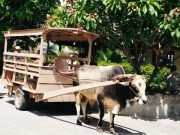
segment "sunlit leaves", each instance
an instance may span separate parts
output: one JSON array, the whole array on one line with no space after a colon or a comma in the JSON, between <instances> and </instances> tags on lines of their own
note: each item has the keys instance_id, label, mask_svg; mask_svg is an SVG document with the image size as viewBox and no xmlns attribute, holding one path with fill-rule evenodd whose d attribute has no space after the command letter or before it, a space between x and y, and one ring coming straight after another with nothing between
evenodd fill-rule
<instances>
[{"instance_id":1,"label":"sunlit leaves","mask_svg":"<svg viewBox=\"0 0 180 135\"><path fill-rule=\"evenodd\" d=\"M165 32L170 32L172 37L175 37L173 38L177 41L177 45L179 45L178 40L179 42L180 34L180 8L176 8L178 7L172 9L168 12L170 13L165 13L163 17L164 17L164 19L160 24L160 29L161 27L164 31Z\"/></svg>"},{"instance_id":2,"label":"sunlit leaves","mask_svg":"<svg viewBox=\"0 0 180 135\"><path fill-rule=\"evenodd\" d=\"M91 2L91 0L80 0L76 1L72 1L71 4L66 5L61 8L57 9L59 10L59 13L63 13L58 15L56 14L55 16L60 18L62 23L60 24L67 24L66 26L78 27L76 26L80 25L84 28L83 29L91 30L89 29L96 29L97 25L97 23L101 23L101 18L100 20L98 13L96 12L99 12L101 8L101 6L100 6L97 8L98 3L102 2L100 1L95 1ZM67 10L66 13L68 14L64 14L64 12L62 11L66 9ZM55 27L65 27L64 25L60 26L58 25ZM50 26L53 26L54 23L49 23ZM54 17L51 19L54 21L56 21Z\"/></svg>"},{"instance_id":3,"label":"sunlit leaves","mask_svg":"<svg viewBox=\"0 0 180 135\"><path fill-rule=\"evenodd\" d=\"M0 31L13 30L27 29L34 28L38 28L45 24L46 16L47 13L51 14L58 5L59 7L59 0L0 0ZM26 38L28 44L24 47L25 46L20 46L24 49L28 49L29 48L28 45L37 45L34 43L31 44ZM2 34L0 34L0 40L2 41L4 38ZM52 20L48 20L49 22Z\"/></svg>"},{"instance_id":4,"label":"sunlit leaves","mask_svg":"<svg viewBox=\"0 0 180 135\"><path fill-rule=\"evenodd\" d=\"M64 12L60 12L61 14L57 15L57 18L53 17L53 21L58 23L51 23L59 25L51 25L53 26L69 26L76 27L80 25L85 29L92 31L96 31L101 33L102 35L106 35L107 33L100 31L96 28L99 26L102 28L106 28L106 30L113 34L112 38L118 38L121 33L121 38L124 37L124 39L127 43L126 44L130 45L130 43L126 41L132 38L138 33L141 33L142 39L148 38L149 36L153 38L153 33L154 31L158 32L158 36L160 36L160 39L164 39L161 37L165 34L177 37L179 37L179 24L177 20L178 18L177 16L169 19L168 18L164 20L163 15L164 17L165 10L169 16L175 16L173 12L167 9L169 3L169 7L173 7L174 4L169 1L167 2L164 0L136 0L132 1L122 0L101 0L96 1L88 0L73 0L70 5L66 5L58 10L63 10L64 7L67 10L71 8L73 12L67 13L69 14L64 14ZM94 13L98 15L94 18ZM116 40L111 38L110 38L110 40ZM57 19L59 16L59 20Z\"/></svg>"},{"instance_id":5,"label":"sunlit leaves","mask_svg":"<svg viewBox=\"0 0 180 135\"><path fill-rule=\"evenodd\" d=\"M147 8L146 4L142 4L140 8L143 12L145 15L147 12Z\"/></svg>"},{"instance_id":6,"label":"sunlit leaves","mask_svg":"<svg viewBox=\"0 0 180 135\"><path fill-rule=\"evenodd\" d=\"M152 16L154 13L156 17L157 15L157 11L155 11L154 7L151 5L149 5L149 11Z\"/></svg>"},{"instance_id":7,"label":"sunlit leaves","mask_svg":"<svg viewBox=\"0 0 180 135\"><path fill-rule=\"evenodd\" d=\"M121 10L123 5L126 4L126 0L103 0L104 5L106 6L106 10L108 11L109 10L115 13L118 13L116 12Z\"/></svg>"}]
</instances>

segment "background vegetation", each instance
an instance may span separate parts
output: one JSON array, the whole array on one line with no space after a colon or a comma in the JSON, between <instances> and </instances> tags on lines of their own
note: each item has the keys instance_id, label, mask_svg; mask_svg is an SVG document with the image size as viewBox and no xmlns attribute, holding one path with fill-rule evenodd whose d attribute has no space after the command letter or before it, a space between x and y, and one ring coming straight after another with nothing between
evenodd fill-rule
<instances>
[{"instance_id":1,"label":"background vegetation","mask_svg":"<svg viewBox=\"0 0 180 135\"><path fill-rule=\"evenodd\" d=\"M122 59L118 62L112 62L112 54L115 55L114 53L108 53L109 54L108 56L106 51L104 54L102 51L98 51L96 56L95 56L97 60L96 61L98 64L98 66L118 65L121 65L124 69L127 74L137 74L135 69L126 61ZM163 93L167 92L166 77L167 73L171 70L166 67L162 67L164 68L161 68L154 78L150 85L147 88L147 92L150 94L159 93ZM146 78L148 80L149 80L152 74L155 67L153 65L149 64L147 65L141 66L140 69L142 73ZM117 53L116 56L118 56ZM109 57L106 57L107 56Z\"/></svg>"},{"instance_id":2,"label":"background vegetation","mask_svg":"<svg viewBox=\"0 0 180 135\"><path fill-rule=\"evenodd\" d=\"M54 13L54 9L58 9L57 8L60 4L59 0L0 0L0 31L14 30L18 30L35 28L39 28L46 23L46 14L52 14ZM30 45L31 46L34 47L33 48L37 46L38 40L36 41L35 39L35 41L30 38L26 37L22 37L24 42L23 42L19 44L23 50L28 50ZM2 71L2 66L3 62L2 60L3 56L4 44L4 38L2 33L0 33L0 74ZM8 47L8 48L12 48L13 43L14 39L12 37L9 42Z\"/></svg>"},{"instance_id":3,"label":"background vegetation","mask_svg":"<svg viewBox=\"0 0 180 135\"><path fill-rule=\"evenodd\" d=\"M0 0L0 31L36 28L40 28L43 24L48 23L49 27L76 27L80 30L88 30L99 34L102 42L108 49L103 53L99 51L95 59L99 65L119 64L119 63L123 65L127 73L133 73L142 74L146 76L148 80L147 85L153 89L165 88L164 76L168 72L168 68L160 67L160 59L164 59L171 46L175 46L179 47L180 43L180 0L112 0L64 0L64 4L62 5L59 0ZM156 55L155 66L150 65L142 66L141 64L142 58L142 54L146 54L149 49L153 49ZM29 46L36 47L38 39L35 41L29 38L24 38L25 42L20 44L21 48L27 50ZM3 35L0 33L0 68L2 68L2 62L4 39ZM8 47L11 48L13 43L10 41ZM8 39L13 41L15 39Z\"/></svg>"},{"instance_id":4,"label":"background vegetation","mask_svg":"<svg viewBox=\"0 0 180 135\"><path fill-rule=\"evenodd\" d=\"M121 50L125 56L126 61L134 68L137 74L142 74L141 67L141 63L142 57L149 49L153 49L156 55L155 63L153 71L147 83L149 86L156 75L161 69L159 65L160 63L160 59L166 58L166 55L170 49L170 46L180 46L180 4L179 0L119 0L66 0L64 5L60 8L56 9L55 13L51 16L53 17L47 21L50 27L76 27L80 29L88 30L100 34L103 44L107 46L109 49L114 51Z\"/></svg>"}]
</instances>

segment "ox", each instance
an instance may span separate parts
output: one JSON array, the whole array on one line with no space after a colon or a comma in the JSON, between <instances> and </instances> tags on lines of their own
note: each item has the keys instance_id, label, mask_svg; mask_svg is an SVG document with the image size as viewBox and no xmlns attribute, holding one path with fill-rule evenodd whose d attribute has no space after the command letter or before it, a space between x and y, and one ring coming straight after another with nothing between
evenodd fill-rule
<instances>
[{"instance_id":1,"label":"ox","mask_svg":"<svg viewBox=\"0 0 180 135\"><path fill-rule=\"evenodd\" d=\"M147 100L147 98L145 94L146 85L145 81L146 81L144 77L140 75L125 74L123 67L119 66L93 66L85 65L76 70L73 77L73 85L76 86L83 85L91 83L100 82L111 80L117 82L113 85L106 86L79 91L75 93L76 100L77 120L77 124L80 125L82 124L80 118L80 105L81 105L84 116L85 122L88 122L86 111L86 106L88 102L88 100L97 101L98 103L99 115L99 119L98 121L96 130L99 132L103 132L102 127L102 121L104 114L104 107L107 109L110 115L110 132L116 134L116 132L114 126L114 120L115 114L120 114L126 106L127 100L132 106L136 103L142 104L146 104ZM87 98L82 98L85 97Z\"/></svg>"}]
</instances>

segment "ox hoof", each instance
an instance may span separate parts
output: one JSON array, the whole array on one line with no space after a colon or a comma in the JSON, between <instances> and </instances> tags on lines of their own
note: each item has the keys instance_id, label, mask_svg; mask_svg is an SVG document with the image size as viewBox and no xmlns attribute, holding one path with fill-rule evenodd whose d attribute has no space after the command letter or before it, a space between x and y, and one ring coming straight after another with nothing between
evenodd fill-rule
<instances>
[{"instance_id":1,"label":"ox hoof","mask_svg":"<svg viewBox=\"0 0 180 135\"><path fill-rule=\"evenodd\" d=\"M78 120L77 120L76 124L82 126L82 122Z\"/></svg>"},{"instance_id":2,"label":"ox hoof","mask_svg":"<svg viewBox=\"0 0 180 135\"><path fill-rule=\"evenodd\" d=\"M85 120L84 123L86 124L90 124L90 121L89 120Z\"/></svg>"},{"instance_id":3,"label":"ox hoof","mask_svg":"<svg viewBox=\"0 0 180 135\"><path fill-rule=\"evenodd\" d=\"M97 132L102 133L103 133L103 131L101 127L97 127L96 130Z\"/></svg>"},{"instance_id":4,"label":"ox hoof","mask_svg":"<svg viewBox=\"0 0 180 135\"><path fill-rule=\"evenodd\" d=\"M110 128L110 133L112 133L116 135L118 135L118 134L115 130L115 128Z\"/></svg>"}]
</instances>

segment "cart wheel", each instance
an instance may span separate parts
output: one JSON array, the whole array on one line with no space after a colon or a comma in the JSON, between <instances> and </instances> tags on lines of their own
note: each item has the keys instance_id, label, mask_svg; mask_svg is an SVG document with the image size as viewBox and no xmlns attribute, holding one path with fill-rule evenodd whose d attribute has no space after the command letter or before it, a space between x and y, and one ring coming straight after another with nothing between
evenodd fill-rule
<instances>
[{"instance_id":1,"label":"cart wheel","mask_svg":"<svg viewBox=\"0 0 180 135\"><path fill-rule=\"evenodd\" d=\"M25 91L19 88L18 88L15 93L14 100L14 102L16 109L21 110L22 110L26 109L29 98L28 97L28 92Z\"/></svg>"}]
</instances>

